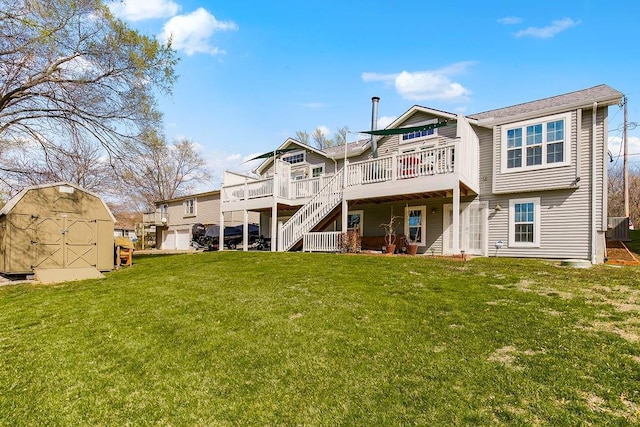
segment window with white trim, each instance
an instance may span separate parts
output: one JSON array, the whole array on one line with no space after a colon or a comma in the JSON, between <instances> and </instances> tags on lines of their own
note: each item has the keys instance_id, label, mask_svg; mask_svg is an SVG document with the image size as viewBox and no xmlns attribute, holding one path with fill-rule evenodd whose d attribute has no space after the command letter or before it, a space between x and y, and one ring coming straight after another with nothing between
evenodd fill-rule
<instances>
[{"instance_id":1,"label":"window with white trim","mask_svg":"<svg viewBox=\"0 0 640 427\"><path fill-rule=\"evenodd\" d=\"M528 198L526 199L513 199L509 201L509 247L540 247L540 211L540 198Z\"/></svg>"},{"instance_id":2,"label":"window with white trim","mask_svg":"<svg viewBox=\"0 0 640 427\"><path fill-rule=\"evenodd\" d=\"M300 180L307 178L307 173L306 168L299 168L297 169L292 169L291 172L291 179L295 181Z\"/></svg>"},{"instance_id":3,"label":"window with white trim","mask_svg":"<svg viewBox=\"0 0 640 427\"><path fill-rule=\"evenodd\" d=\"M362 235L363 221L363 210L354 210L352 211L348 211L347 222L347 230L357 230Z\"/></svg>"},{"instance_id":4,"label":"window with white trim","mask_svg":"<svg viewBox=\"0 0 640 427\"><path fill-rule=\"evenodd\" d=\"M316 165L312 166L311 171L312 172L311 174L313 178L319 177L323 175L324 175L324 164L319 164L321 165Z\"/></svg>"},{"instance_id":5,"label":"window with white trim","mask_svg":"<svg viewBox=\"0 0 640 427\"><path fill-rule=\"evenodd\" d=\"M294 164L303 163L305 162L305 152L303 151L297 151L286 155L282 157L282 160L290 164Z\"/></svg>"},{"instance_id":6,"label":"window with white trim","mask_svg":"<svg viewBox=\"0 0 640 427\"><path fill-rule=\"evenodd\" d=\"M569 165L570 134L569 127L571 116L567 113L503 126L502 135L502 171L506 172L562 166Z\"/></svg>"},{"instance_id":7,"label":"window with white trim","mask_svg":"<svg viewBox=\"0 0 640 427\"><path fill-rule=\"evenodd\" d=\"M414 243L420 245L425 245L426 227L426 206L409 206L405 208L405 228L404 233L409 243Z\"/></svg>"},{"instance_id":8,"label":"window with white trim","mask_svg":"<svg viewBox=\"0 0 640 427\"><path fill-rule=\"evenodd\" d=\"M195 214L195 199L191 198L193 199L187 199L183 202L184 210L184 215L187 216L194 216Z\"/></svg>"}]
</instances>

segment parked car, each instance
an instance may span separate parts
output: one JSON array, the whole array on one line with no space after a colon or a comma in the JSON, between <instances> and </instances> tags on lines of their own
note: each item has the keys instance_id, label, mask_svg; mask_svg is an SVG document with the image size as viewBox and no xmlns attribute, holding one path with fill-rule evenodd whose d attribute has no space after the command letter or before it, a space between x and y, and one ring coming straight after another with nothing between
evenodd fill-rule
<instances>
[{"instance_id":1,"label":"parked car","mask_svg":"<svg viewBox=\"0 0 640 427\"><path fill-rule=\"evenodd\" d=\"M201 224L196 224L193 228L193 242L194 246L208 250L218 250L219 244L219 225L211 225L207 227ZM231 227L225 227L224 232L224 244L227 249L235 249L242 244L243 236L243 225ZM259 240L264 241L260 235L258 226L254 224L249 224L248 228L249 238L249 245L256 245Z\"/></svg>"}]
</instances>

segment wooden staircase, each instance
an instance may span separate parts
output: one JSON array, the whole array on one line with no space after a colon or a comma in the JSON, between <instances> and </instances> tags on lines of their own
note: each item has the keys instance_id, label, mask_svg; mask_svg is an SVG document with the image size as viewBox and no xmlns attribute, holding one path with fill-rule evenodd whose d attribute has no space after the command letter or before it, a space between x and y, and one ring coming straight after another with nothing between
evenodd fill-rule
<instances>
[{"instance_id":1,"label":"wooden staircase","mask_svg":"<svg viewBox=\"0 0 640 427\"><path fill-rule=\"evenodd\" d=\"M279 237L278 251L289 251L301 240L304 234L310 231L325 219L342 201L343 170L339 170L329 182L304 205L286 222L284 223L279 231Z\"/></svg>"}]
</instances>

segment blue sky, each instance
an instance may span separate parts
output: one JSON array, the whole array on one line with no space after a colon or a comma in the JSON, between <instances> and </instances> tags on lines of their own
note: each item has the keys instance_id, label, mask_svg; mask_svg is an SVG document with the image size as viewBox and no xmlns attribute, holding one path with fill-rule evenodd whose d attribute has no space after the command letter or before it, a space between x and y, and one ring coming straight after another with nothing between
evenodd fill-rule
<instances>
[{"instance_id":1,"label":"blue sky","mask_svg":"<svg viewBox=\"0 0 640 427\"><path fill-rule=\"evenodd\" d=\"M372 96L380 96L379 121L384 126L416 104L451 112L476 113L591 87L604 83L628 95L629 121L640 123L640 39L636 27L640 17L640 3L634 0L611 2L590 0L574 1L463 1L433 2L422 0L387 1L343 0L220 1L188 0L127 0L113 4L114 13L142 32L162 39L171 34L180 59L177 71L179 78L171 96L160 98L168 140L185 137L197 143L213 171L214 179L205 189L218 188L223 170L248 170L251 165L242 163L250 156L274 149L300 129L310 133L319 127L331 135L344 125L354 132L370 128ZM620 152L622 108L610 107L610 151L616 159ZM640 161L640 127L629 131L631 159Z\"/></svg>"}]
</instances>

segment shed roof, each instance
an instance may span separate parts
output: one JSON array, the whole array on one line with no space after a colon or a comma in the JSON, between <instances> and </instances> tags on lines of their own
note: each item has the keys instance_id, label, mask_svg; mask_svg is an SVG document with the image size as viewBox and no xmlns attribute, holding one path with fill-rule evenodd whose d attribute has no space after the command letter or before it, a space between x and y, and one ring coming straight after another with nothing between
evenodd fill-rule
<instances>
[{"instance_id":1,"label":"shed roof","mask_svg":"<svg viewBox=\"0 0 640 427\"><path fill-rule=\"evenodd\" d=\"M23 198L29 191L59 186L68 186L88 194L95 197L100 201L114 223L117 221L111 211L102 198L96 194L84 189L77 185L67 182L56 182L54 183L47 183L23 188L20 192L10 199L4 207L0 211L0 216L7 215Z\"/></svg>"}]
</instances>

